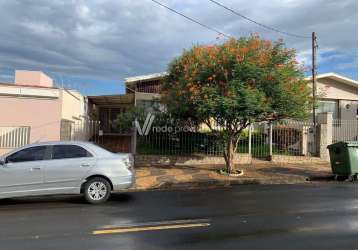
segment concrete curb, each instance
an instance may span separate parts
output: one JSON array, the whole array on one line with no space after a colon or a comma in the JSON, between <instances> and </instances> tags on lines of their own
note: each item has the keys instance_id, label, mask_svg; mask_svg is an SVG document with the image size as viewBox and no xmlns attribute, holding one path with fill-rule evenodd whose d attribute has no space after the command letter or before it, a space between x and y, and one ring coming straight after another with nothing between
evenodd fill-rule
<instances>
[{"instance_id":1,"label":"concrete curb","mask_svg":"<svg viewBox=\"0 0 358 250\"><path fill-rule=\"evenodd\" d=\"M138 188L134 187L127 191L135 192L138 191L144 191L167 190L177 190L190 189L213 188L221 188L233 186L238 185L276 184L300 184L308 182L307 177L302 176L302 177L278 178L242 178L235 180L207 180L192 182L182 182L178 183L164 182L158 185L147 188Z\"/></svg>"}]
</instances>

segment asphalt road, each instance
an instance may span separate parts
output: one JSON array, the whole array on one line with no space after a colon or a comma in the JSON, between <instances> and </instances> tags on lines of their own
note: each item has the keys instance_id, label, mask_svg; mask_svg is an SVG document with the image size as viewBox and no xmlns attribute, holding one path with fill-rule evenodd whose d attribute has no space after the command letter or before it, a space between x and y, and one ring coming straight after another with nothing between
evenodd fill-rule
<instances>
[{"instance_id":1,"label":"asphalt road","mask_svg":"<svg viewBox=\"0 0 358 250\"><path fill-rule=\"evenodd\" d=\"M19 249L23 250L58 249L64 250L93 249L105 250L110 249L235 249L358 249L358 184L332 183L320 185L260 185L238 186L226 189L147 192L122 194L115 194L107 204L97 206L87 205L79 196L63 197L48 197L25 199L14 199L0 200L0 250Z\"/></svg>"}]
</instances>

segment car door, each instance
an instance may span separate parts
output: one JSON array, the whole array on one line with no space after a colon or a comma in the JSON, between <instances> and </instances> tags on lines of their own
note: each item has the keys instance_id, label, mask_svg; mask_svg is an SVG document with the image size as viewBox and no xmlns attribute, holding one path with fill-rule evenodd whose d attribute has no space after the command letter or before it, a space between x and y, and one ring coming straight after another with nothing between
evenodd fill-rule
<instances>
[{"instance_id":1,"label":"car door","mask_svg":"<svg viewBox=\"0 0 358 250\"><path fill-rule=\"evenodd\" d=\"M47 146L33 146L20 150L9 155L5 159L5 164L0 166L0 197L9 197L27 195L41 193L43 188L44 179L43 164L43 160L45 159L47 151Z\"/></svg>"},{"instance_id":2,"label":"car door","mask_svg":"<svg viewBox=\"0 0 358 250\"><path fill-rule=\"evenodd\" d=\"M86 174L96 162L95 157L86 149L80 146L76 145L64 144L54 145L53 144L51 152L51 160L46 161L46 165L44 169L45 183L46 187L60 192L68 190L68 191L72 190L73 191L80 186L82 180Z\"/></svg>"}]
</instances>

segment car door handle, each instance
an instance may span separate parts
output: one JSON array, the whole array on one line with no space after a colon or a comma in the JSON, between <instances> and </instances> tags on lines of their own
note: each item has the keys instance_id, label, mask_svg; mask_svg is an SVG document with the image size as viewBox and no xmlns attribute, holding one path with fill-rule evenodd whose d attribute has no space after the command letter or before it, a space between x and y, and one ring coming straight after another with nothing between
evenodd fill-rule
<instances>
[{"instance_id":1,"label":"car door handle","mask_svg":"<svg viewBox=\"0 0 358 250\"><path fill-rule=\"evenodd\" d=\"M37 171L42 169L39 167L34 167L29 170L33 171Z\"/></svg>"},{"instance_id":2,"label":"car door handle","mask_svg":"<svg viewBox=\"0 0 358 250\"><path fill-rule=\"evenodd\" d=\"M80 165L82 166L80 167L90 167L90 164L84 163Z\"/></svg>"}]
</instances>

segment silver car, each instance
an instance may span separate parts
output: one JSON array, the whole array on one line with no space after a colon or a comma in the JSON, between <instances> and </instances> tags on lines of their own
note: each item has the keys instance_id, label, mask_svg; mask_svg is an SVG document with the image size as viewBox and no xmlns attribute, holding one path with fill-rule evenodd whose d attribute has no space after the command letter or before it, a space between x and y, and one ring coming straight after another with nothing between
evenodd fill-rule
<instances>
[{"instance_id":1,"label":"silver car","mask_svg":"<svg viewBox=\"0 0 358 250\"><path fill-rule=\"evenodd\" d=\"M111 191L117 191L131 187L135 183L134 162L131 154L114 154L94 144L86 142L71 142L53 142L33 144L22 147L0 157L0 198L20 197L21 196L59 194L83 194L87 201L94 204L105 202L109 198Z\"/></svg>"}]
</instances>

